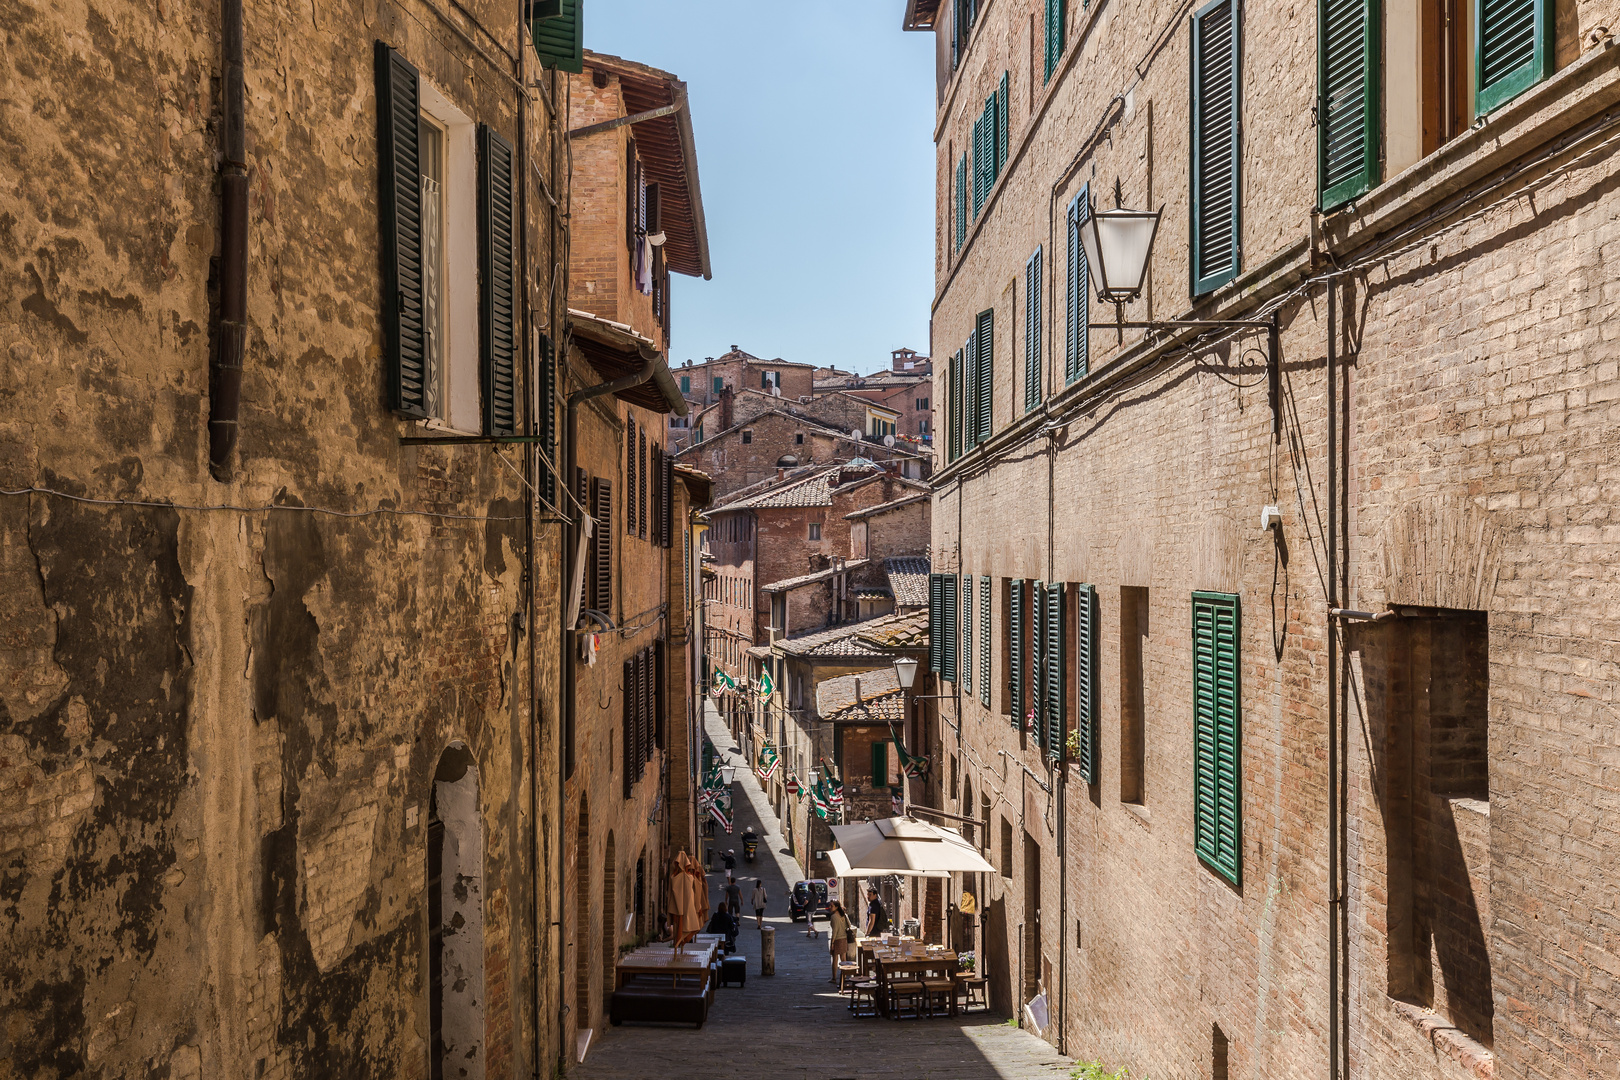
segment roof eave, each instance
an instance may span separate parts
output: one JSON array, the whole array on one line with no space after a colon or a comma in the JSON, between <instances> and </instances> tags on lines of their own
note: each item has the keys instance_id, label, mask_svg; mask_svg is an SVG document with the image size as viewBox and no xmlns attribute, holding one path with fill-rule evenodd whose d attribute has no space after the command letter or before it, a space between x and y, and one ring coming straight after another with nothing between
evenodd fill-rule
<instances>
[{"instance_id":1,"label":"roof eave","mask_svg":"<svg viewBox=\"0 0 1620 1080\"><path fill-rule=\"evenodd\" d=\"M690 114L690 105L685 82L678 82L677 87L684 106L676 115L677 127L682 148L682 155L702 276L705 281L713 279L705 217L700 188L694 137Z\"/></svg>"}]
</instances>

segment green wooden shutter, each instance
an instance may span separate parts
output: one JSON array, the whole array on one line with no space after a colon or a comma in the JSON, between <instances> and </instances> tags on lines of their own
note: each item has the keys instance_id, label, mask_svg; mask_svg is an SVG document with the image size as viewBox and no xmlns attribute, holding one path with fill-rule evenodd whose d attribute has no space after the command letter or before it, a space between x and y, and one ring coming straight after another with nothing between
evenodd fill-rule
<instances>
[{"instance_id":1,"label":"green wooden shutter","mask_svg":"<svg viewBox=\"0 0 1620 1080\"><path fill-rule=\"evenodd\" d=\"M517 301L514 269L515 231L513 185L513 146L486 125L478 125L478 221L479 229L481 356L485 434L510 436L518 434L518 401L516 385Z\"/></svg>"},{"instance_id":2,"label":"green wooden shutter","mask_svg":"<svg viewBox=\"0 0 1620 1080\"><path fill-rule=\"evenodd\" d=\"M1240 203L1241 94L1240 15L1236 0L1214 0L1192 17L1192 88L1193 92L1191 166L1193 295L1205 294L1234 279L1241 269Z\"/></svg>"},{"instance_id":3,"label":"green wooden shutter","mask_svg":"<svg viewBox=\"0 0 1620 1080\"><path fill-rule=\"evenodd\" d=\"M539 491L541 498L555 507L557 503L556 476L554 470L556 466L556 368L555 347L549 336L542 334L539 338L539 350L537 373L539 399L539 423L542 453L552 468L541 467Z\"/></svg>"},{"instance_id":4,"label":"green wooden shutter","mask_svg":"<svg viewBox=\"0 0 1620 1080\"><path fill-rule=\"evenodd\" d=\"M1195 845L1200 860L1232 884L1241 886L1241 707L1239 661L1240 605L1237 595L1199 592L1193 594L1195 765Z\"/></svg>"},{"instance_id":5,"label":"green wooden shutter","mask_svg":"<svg viewBox=\"0 0 1620 1080\"><path fill-rule=\"evenodd\" d=\"M987 158L984 147L984 126L982 116L974 121L972 131L972 154L973 188L972 197L973 215L976 220L982 208L988 187L987 180Z\"/></svg>"},{"instance_id":6,"label":"green wooden shutter","mask_svg":"<svg viewBox=\"0 0 1620 1080\"><path fill-rule=\"evenodd\" d=\"M402 416L419 419L429 417L422 255L422 219L419 117L419 76L416 68L380 40L375 45L375 75L379 128L379 202L382 240L383 284L382 319L387 359L390 409Z\"/></svg>"},{"instance_id":7,"label":"green wooden shutter","mask_svg":"<svg viewBox=\"0 0 1620 1080\"><path fill-rule=\"evenodd\" d=\"M1047 713L1045 750L1048 757L1058 761L1064 757L1067 723L1065 661L1065 587L1061 582L1048 585L1044 615L1046 624L1045 701Z\"/></svg>"},{"instance_id":8,"label":"green wooden shutter","mask_svg":"<svg viewBox=\"0 0 1620 1080\"><path fill-rule=\"evenodd\" d=\"M961 683L964 691L971 693L973 684L974 653L973 644L973 614L974 592L972 575L962 575L962 601L961 620L962 624L961 655Z\"/></svg>"},{"instance_id":9,"label":"green wooden shutter","mask_svg":"<svg viewBox=\"0 0 1620 1080\"><path fill-rule=\"evenodd\" d=\"M879 741L871 744L871 766L872 786L874 790L887 788L888 784L887 749L888 741Z\"/></svg>"},{"instance_id":10,"label":"green wooden shutter","mask_svg":"<svg viewBox=\"0 0 1620 1080\"><path fill-rule=\"evenodd\" d=\"M1090 585L1078 585L1075 592L1076 632L1075 694L1077 711L1075 728L1079 732L1077 760L1086 783L1093 784L1099 781L1099 674L1098 605L1096 589Z\"/></svg>"},{"instance_id":11,"label":"green wooden shutter","mask_svg":"<svg viewBox=\"0 0 1620 1080\"><path fill-rule=\"evenodd\" d=\"M1000 78L998 90L993 99L995 106L996 151L995 164L995 174L998 178L1008 162L1009 154L1009 124L1010 104L1009 75L1005 70Z\"/></svg>"},{"instance_id":12,"label":"green wooden shutter","mask_svg":"<svg viewBox=\"0 0 1620 1080\"><path fill-rule=\"evenodd\" d=\"M978 315L975 336L977 344L976 367L976 421L974 427L977 442L989 441L992 433L993 377L993 309L982 312Z\"/></svg>"},{"instance_id":13,"label":"green wooden shutter","mask_svg":"<svg viewBox=\"0 0 1620 1080\"><path fill-rule=\"evenodd\" d=\"M958 458L963 451L963 394L964 350L958 350L950 361L949 407L947 416L948 432L948 452L951 460Z\"/></svg>"},{"instance_id":14,"label":"green wooden shutter","mask_svg":"<svg viewBox=\"0 0 1620 1080\"><path fill-rule=\"evenodd\" d=\"M977 426L978 414L978 346L976 331L969 335L964 347L965 365L963 379L963 451L971 450L978 442Z\"/></svg>"},{"instance_id":15,"label":"green wooden shutter","mask_svg":"<svg viewBox=\"0 0 1620 1080\"><path fill-rule=\"evenodd\" d=\"M988 576L981 576L979 584L980 661L979 686L979 696L981 704L987 709L992 707L992 638L991 634L992 620L992 578Z\"/></svg>"},{"instance_id":16,"label":"green wooden shutter","mask_svg":"<svg viewBox=\"0 0 1620 1080\"><path fill-rule=\"evenodd\" d=\"M968 212L968 176L967 167L968 155L964 152L958 161L956 173L955 224L955 246L959 250L965 241Z\"/></svg>"},{"instance_id":17,"label":"green wooden shutter","mask_svg":"<svg viewBox=\"0 0 1620 1080\"><path fill-rule=\"evenodd\" d=\"M533 17L530 23L531 37L543 66L556 68L565 72L578 73L583 72L583 48L582 11L584 0L561 0L555 7L558 13L548 17Z\"/></svg>"},{"instance_id":18,"label":"green wooden shutter","mask_svg":"<svg viewBox=\"0 0 1620 1080\"><path fill-rule=\"evenodd\" d=\"M1476 0L1474 5L1475 77L1475 116L1483 115L1551 74L1552 0Z\"/></svg>"},{"instance_id":19,"label":"green wooden shutter","mask_svg":"<svg viewBox=\"0 0 1620 1080\"><path fill-rule=\"evenodd\" d=\"M1069 205L1067 215L1067 267L1065 297L1066 343L1065 362L1065 385L1071 385L1089 372L1089 298L1090 292L1088 262L1081 236L1081 228L1090 213L1089 183L1081 189Z\"/></svg>"},{"instance_id":20,"label":"green wooden shutter","mask_svg":"<svg viewBox=\"0 0 1620 1080\"><path fill-rule=\"evenodd\" d=\"M1379 80L1378 7L1370 0L1319 0L1319 90L1318 117L1320 202L1323 210L1332 210L1368 191L1378 180L1379 117L1378 88Z\"/></svg>"},{"instance_id":21,"label":"green wooden shutter","mask_svg":"<svg viewBox=\"0 0 1620 1080\"><path fill-rule=\"evenodd\" d=\"M958 678L957 664L958 652L957 645L958 589L956 575L942 575L942 619L943 623L941 668L940 675L942 679L954 682Z\"/></svg>"},{"instance_id":22,"label":"green wooden shutter","mask_svg":"<svg viewBox=\"0 0 1620 1080\"><path fill-rule=\"evenodd\" d=\"M1044 81L1049 81L1057 66L1064 48L1065 19L1065 0L1045 0L1045 48Z\"/></svg>"},{"instance_id":23,"label":"green wooden shutter","mask_svg":"<svg viewBox=\"0 0 1620 1080\"><path fill-rule=\"evenodd\" d=\"M1034 742L1037 752L1042 752L1047 743L1049 714L1046 697L1046 667L1049 657L1047 638L1048 626L1046 618L1047 588L1043 581L1035 581L1031 588L1030 607L1031 635L1030 664L1031 710L1033 714Z\"/></svg>"},{"instance_id":24,"label":"green wooden shutter","mask_svg":"<svg viewBox=\"0 0 1620 1080\"><path fill-rule=\"evenodd\" d=\"M1042 329L1043 250L1038 247L1026 262L1026 286L1025 369L1024 406L1027 413L1042 401L1041 353Z\"/></svg>"},{"instance_id":25,"label":"green wooden shutter","mask_svg":"<svg viewBox=\"0 0 1620 1080\"><path fill-rule=\"evenodd\" d=\"M1010 664L1009 681L1012 725L1022 731L1027 709L1024 697L1024 636L1025 614L1024 583L1021 579L1011 580L1010 620L1009 630L1010 644Z\"/></svg>"},{"instance_id":26,"label":"green wooden shutter","mask_svg":"<svg viewBox=\"0 0 1620 1080\"><path fill-rule=\"evenodd\" d=\"M942 602L943 591L940 574L929 574L929 671L937 673L941 670L943 649Z\"/></svg>"}]
</instances>

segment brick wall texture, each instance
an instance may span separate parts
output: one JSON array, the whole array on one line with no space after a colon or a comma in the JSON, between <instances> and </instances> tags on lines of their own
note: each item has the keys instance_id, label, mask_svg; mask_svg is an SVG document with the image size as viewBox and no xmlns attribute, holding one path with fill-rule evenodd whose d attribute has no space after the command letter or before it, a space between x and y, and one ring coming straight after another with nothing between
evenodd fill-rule
<instances>
[{"instance_id":1,"label":"brick wall texture","mask_svg":"<svg viewBox=\"0 0 1620 1080\"><path fill-rule=\"evenodd\" d=\"M1339 1033L1355 1078L1606 1076L1620 1037L1620 953L1609 912L1620 898L1612 772L1616 751L1615 501L1616 293L1607 283L1620 207L1607 127L1560 156L1547 149L1620 101L1612 48L1586 35L1614 17L1607 3L1556 4L1553 76L1344 210L1316 215L1315 7L1243 8L1242 274L1209 296L1189 299L1189 25L1177 5L1067 5L1064 55L1049 83L1042 78L1043 3L998 0L983 6L960 67L942 84L937 141L935 404L947 403L946 364L984 310L994 311L993 440L953 464L936 440L933 569L994 578L990 708L980 706L976 602L973 682L939 751L961 763L946 808L988 817L992 861L1011 862L987 887L982 964L1000 1008L1039 983L1056 1005L1048 1037L1074 1055L1156 1078L1210 1077L1223 1039L1231 1077L1319 1077L1329 1068L1329 721L1344 731L1345 924ZM1099 782L1086 785L1073 764L1051 769L1005 710L1007 578L1094 584L1099 597ZM1064 380L1063 206L1088 182L1099 207L1164 207L1146 288L1124 319L1279 318L1279 408L1269 402L1266 334L1247 330L1182 348L1136 331L1091 333L1090 375ZM1234 593L1241 602L1241 885L1233 886L1201 864L1193 846L1192 592ZM1008 164L958 251L952 227L955 164L1004 71L1010 83ZM1025 402L1026 259L1044 250L1040 402ZM1329 625L1330 557L1336 555L1338 606L1403 617ZM1145 590L1145 612L1122 649L1122 590ZM1131 685L1139 685L1145 751L1134 753ZM1396 96L1383 109L1392 126L1417 106ZM1266 505L1281 508L1280 528L1261 530ZM1114 314L1093 299L1089 318L1107 324Z\"/></svg>"}]
</instances>

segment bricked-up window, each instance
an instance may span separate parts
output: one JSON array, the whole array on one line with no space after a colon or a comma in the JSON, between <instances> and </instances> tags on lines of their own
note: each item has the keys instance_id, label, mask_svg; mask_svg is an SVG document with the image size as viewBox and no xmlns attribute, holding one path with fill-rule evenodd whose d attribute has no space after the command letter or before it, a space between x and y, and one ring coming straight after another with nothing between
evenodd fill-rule
<instances>
[{"instance_id":1,"label":"bricked-up window","mask_svg":"<svg viewBox=\"0 0 1620 1080\"><path fill-rule=\"evenodd\" d=\"M1066 216L1066 235L1067 253L1065 289L1065 386L1070 385L1089 373L1089 343L1088 336L1090 288L1088 264L1080 230L1091 213L1089 187L1087 183L1069 204Z\"/></svg>"},{"instance_id":2,"label":"bricked-up window","mask_svg":"<svg viewBox=\"0 0 1620 1080\"><path fill-rule=\"evenodd\" d=\"M1140 805L1145 803L1145 696L1144 655L1149 633L1149 589L1129 586L1120 589L1120 654L1119 658L1120 738L1120 802Z\"/></svg>"},{"instance_id":3,"label":"bricked-up window","mask_svg":"<svg viewBox=\"0 0 1620 1080\"><path fill-rule=\"evenodd\" d=\"M1026 412L1033 410L1042 401L1042 303L1043 251L1038 246L1026 262L1025 285L1025 334L1024 407Z\"/></svg>"},{"instance_id":4,"label":"bricked-up window","mask_svg":"<svg viewBox=\"0 0 1620 1080\"><path fill-rule=\"evenodd\" d=\"M1381 629L1362 656L1374 661L1368 680L1370 713L1383 720L1384 740L1389 960L1388 983L1391 995L1434 1011L1459 1029L1489 1046L1493 1037L1492 968L1485 929L1490 925L1491 843L1489 753L1489 632L1485 613L1440 609L1404 609L1406 616Z\"/></svg>"},{"instance_id":5,"label":"bricked-up window","mask_svg":"<svg viewBox=\"0 0 1620 1080\"><path fill-rule=\"evenodd\" d=\"M1195 813L1194 832L1195 848L1201 862L1234 885L1241 886L1242 850L1240 604L1235 594L1195 592L1192 599L1195 757L1194 762Z\"/></svg>"},{"instance_id":6,"label":"bricked-up window","mask_svg":"<svg viewBox=\"0 0 1620 1080\"><path fill-rule=\"evenodd\" d=\"M1191 200L1192 294L1203 295L1233 280L1241 269L1241 10L1237 0L1214 0L1192 15Z\"/></svg>"}]
</instances>

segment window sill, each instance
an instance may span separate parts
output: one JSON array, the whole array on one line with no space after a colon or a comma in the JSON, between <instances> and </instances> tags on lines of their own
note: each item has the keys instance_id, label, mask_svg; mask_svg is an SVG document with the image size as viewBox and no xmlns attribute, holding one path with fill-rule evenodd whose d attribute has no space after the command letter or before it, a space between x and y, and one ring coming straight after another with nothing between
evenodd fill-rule
<instances>
[{"instance_id":1,"label":"window sill","mask_svg":"<svg viewBox=\"0 0 1620 1080\"><path fill-rule=\"evenodd\" d=\"M1492 1051L1462 1031L1450 1025L1447 1019L1424 1007L1396 999L1390 999L1396 1015L1407 1021L1431 1046L1438 1054L1442 1054L1466 1069L1479 1080L1494 1080L1494 1055Z\"/></svg>"},{"instance_id":2,"label":"window sill","mask_svg":"<svg viewBox=\"0 0 1620 1080\"><path fill-rule=\"evenodd\" d=\"M1151 829L1152 817L1149 809L1145 804L1126 802L1120 802L1121 808L1129 815L1139 822L1143 827Z\"/></svg>"},{"instance_id":3,"label":"window sill","mask_svg":"<svg viewBox=\"0 0 1620 1080\"><path fill-rule=\"evenodd\" d=\"M1614 39L1605 39L1560 71L1488 114L1479 126L1458 137L1352 202L1321 218L1327 249L1338 256L1378 240L1409 220L1482 181L1620 101L1620 69Z\"/></svg>"}]
</instances>

